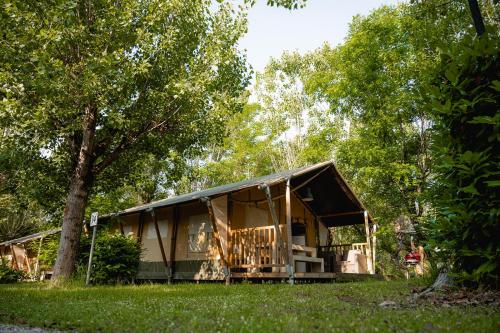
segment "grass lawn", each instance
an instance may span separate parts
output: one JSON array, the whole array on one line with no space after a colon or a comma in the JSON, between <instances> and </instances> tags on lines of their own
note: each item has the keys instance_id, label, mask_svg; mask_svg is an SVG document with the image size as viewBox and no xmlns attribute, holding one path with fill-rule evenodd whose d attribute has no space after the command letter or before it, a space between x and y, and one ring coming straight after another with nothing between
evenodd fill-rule
<instances>
[{"instance_id":1,"label":"grass lawn","mask_svg":"<svg viewBox=\"0 0 500 333\"><path fill-rule=\"evenodd\" d=\"M416 282L397 281L375 281L371 282L297 285L293 286L282 284L236 285L202 284L152 285L105 287L86 287L74 284L51 289L47 284L35 283L0 285L0 322L80 331L125 332L188 332L192 331L203 332L221 331L242 332L439 332L500 332L500 308L490 306L454 306L446 307L427 304L414 304L408 300L411 288L416 286ZM385 300L396 301L397 307L384 308L377 305Z\"/></svg>"}]
</instances>

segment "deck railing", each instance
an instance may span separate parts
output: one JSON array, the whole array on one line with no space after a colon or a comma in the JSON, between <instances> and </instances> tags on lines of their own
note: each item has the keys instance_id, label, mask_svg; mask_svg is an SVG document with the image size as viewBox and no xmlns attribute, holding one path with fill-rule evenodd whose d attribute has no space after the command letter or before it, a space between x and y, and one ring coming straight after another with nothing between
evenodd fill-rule
<instances>
[{"instance_id":1,"label":"deck railing","mask_svg":"<svg viewBox=\"0 0 500 333\"><path fill-rule=\"evenodd\" d=\"M339 244L324 246L320 246L319 251L320 252L332 252L336 254L340 254L342 255L350 250L359 250L362 254L367 255L367 243L352 243L350 244Z\"/></svg>"},{"instance_id":2,"label":"deck railing","mask_svg":"<svg viewBox=\"0 0 500 333\"><path fill-rule=\"evenodd\" d=\"M229 256L229 263L231 267L242 268L280 267L285 265L284 257L286 253L286 249L280 248L276 233L275 226L258 227L241 229L233 229L231 233L231 250ZM280 225L280 229L283 239L286 239L285 230L284 225Z\"/></svg>"}]
</instances>

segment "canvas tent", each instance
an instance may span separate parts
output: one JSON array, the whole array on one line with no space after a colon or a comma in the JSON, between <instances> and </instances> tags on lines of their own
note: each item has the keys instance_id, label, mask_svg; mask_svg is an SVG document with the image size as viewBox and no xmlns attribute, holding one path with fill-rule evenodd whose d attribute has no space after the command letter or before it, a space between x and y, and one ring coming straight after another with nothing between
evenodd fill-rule
<instances>
[{"instance_id":1,"label":"canvas tent","mask_svg":"<svg viewBox=\"0 0 500 333\"><path fill-rule=\"evenodd\" d=\"M328 161L323 163L190 193L127 209L101 218L112 226L111 230L136 237L144 249L138 278L172 280L176 279L217 280L247 278L285 278L291 281L303 278L331 278L342 272L374 273L374 241L372 237L373 221L362 204L332 163ZM330 227L352 225L362 225L366 237L363 242L351 244L330 244L328 235Z\"/></svg>"},{"instance_id":2,"label":"canvas tent","mask_svg":"<svg viewBox=\"0 0 500 333\"><path fill-rule=\"evenodd\" d=\"M43 245L43 240L47 237L59 233L62 228L57 228L49 230L43 231L11 240L0 243L0 259L5 261L13 268L24 271L34 278L40 277L40 263L39 258L41 249ZM36 243L35 246L27 246L29 243Z\"/></svg>"}]
</instances>

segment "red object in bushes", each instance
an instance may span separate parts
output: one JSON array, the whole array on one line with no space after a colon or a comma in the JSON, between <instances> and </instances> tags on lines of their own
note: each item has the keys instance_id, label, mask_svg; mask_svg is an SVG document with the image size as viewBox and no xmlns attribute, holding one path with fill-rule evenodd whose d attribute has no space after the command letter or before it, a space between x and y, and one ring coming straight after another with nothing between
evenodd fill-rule
<instances>
[{"instance_id":1,"label":"red object in bushes","mask_svg":"<svg viewBox=\"0 0 500 333\"><path fill-rule=\"evenodd\" d=\"M410 252L404 257L405 263L410 264L416 264L420 262L421 258L420 254L416 252Z\"/></svg>"}]
</instances>

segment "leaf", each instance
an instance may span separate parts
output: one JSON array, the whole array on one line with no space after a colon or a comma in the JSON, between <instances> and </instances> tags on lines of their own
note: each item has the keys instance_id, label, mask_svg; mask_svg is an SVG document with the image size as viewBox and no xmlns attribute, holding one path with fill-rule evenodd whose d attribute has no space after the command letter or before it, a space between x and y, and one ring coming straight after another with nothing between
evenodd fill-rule
<instances>
[{"instance_id":1,"label":"leaf","mask_svg":"<svg viewBox=\"0 0 500 333\"><path fill-rule=\"evenodd\" d=\"M485 124L496 125L500 125L500 113L497 113L494 117L486 116L477 116L470 120L469 123L474 124Z\"/></svg>"},{"instance_id":2,"label":"leaf","mask_svg":"<svg viewBox=\"0 0 500 333\"><path fill-rule=\"evenodd\" d=\"M488 187L494 187L492 188L499 187L500 187L500 180L494 180L490 181L485 181L485 183L486 183Z\"/></svg>"},{"instance_id":3,"label":"leaf","mask_svg":"<svg viewBox=\"0 0 500 333\"><path fill-rule=\"evenodd\" d=\"M492 88L498 92L500 92L500 81L498 80L494 80L491 82L491 86L494 87Z\"/></svg>"},{"instance_id":4,"label":"leaf","mask_svg":"<svg viewBox=\"0 0 500 333\"><path fill-rule=\"evenodd\" d=\"M476 274L483 274L493 272L497 266L497 263L493 261L487 261L477 268L474 272Z\"/></svg>"},{"instance_id":5,"label":"leaf","mask_svg":"<svg viewBox=\"0 0 500 333\"><path fill-rule=\"evenodd\" d=\"M458 78L459 72L457 67L455 64L451 64L445 72L445 77L454 85L456 85Z\"/></svg>"}]
</instances>

